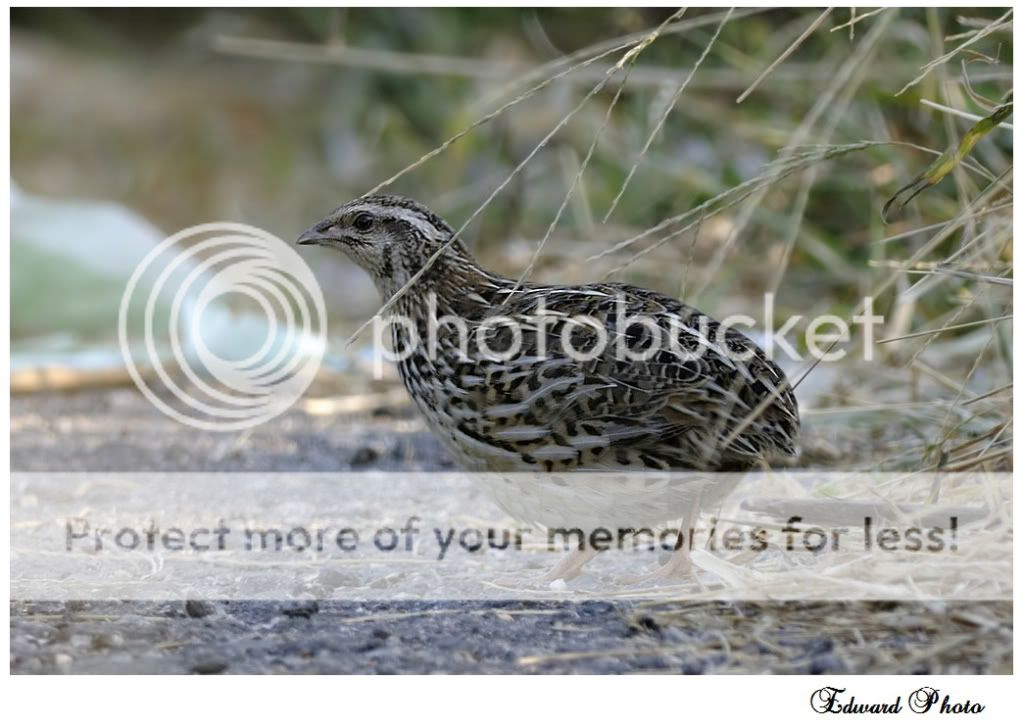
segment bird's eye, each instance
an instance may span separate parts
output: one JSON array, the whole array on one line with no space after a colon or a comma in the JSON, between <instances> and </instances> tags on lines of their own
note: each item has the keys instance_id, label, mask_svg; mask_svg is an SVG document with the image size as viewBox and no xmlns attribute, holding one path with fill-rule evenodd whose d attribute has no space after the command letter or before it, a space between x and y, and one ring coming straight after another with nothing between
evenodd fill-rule
<instances>
[{"instance_id":1,"label":"bird's eye","mask_svg":"<svg viewBox=\"0 0 1023 728\"><path fill-rule=\"evenodd\" d=\"M360 232L365 232L371 229L373 225L373 217L368 213L361 213L356 215L352 222L353 227Z\"/></svg>"}]
</instances>

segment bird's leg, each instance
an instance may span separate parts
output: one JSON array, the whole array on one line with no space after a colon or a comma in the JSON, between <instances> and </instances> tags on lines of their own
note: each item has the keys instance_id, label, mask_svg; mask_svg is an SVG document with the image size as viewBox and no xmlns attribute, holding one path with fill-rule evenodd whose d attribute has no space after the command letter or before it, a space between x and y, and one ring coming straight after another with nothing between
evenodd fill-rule
<instances>
[{"instance_id":1,"label":"bird's leg","mask_svg":"<svg viewBox=\"0 0 1023 728\"><path fill-rule=\"evenodd\" d=\"M668 560L657 569L642 577L640 581L658 581L676 578L684 578L691 575L693 567L691 556L691 545L688 541L683 544L677 543ZM683 539L680 534L680 541Z\"/></svg>"},{"instance_id":2,"label":"bird's leg","mask_svg":"<svg viewBox=\"0 0 1023 728\"><path fill-rule=\"evenodd\" d=\"M622 585L634 585L646 582L683 578L691 575L693 566L690 554L691 550L690 545L687 541L685 544L677 544L667 561L652 572L619 576L615 581Z\"/></svg>"},{"instance_id":3,"label":"bird's leg","mask_svg":"<svg viewBox=\"0 0 1023 728\"><path fill-rule=\"evenodd\" d=\"M581 573L583 566L587 563L598 553L596 549L586 549L581 548L573 550L569 553L543 577L549 583L561 579L565 580L566 582L578 577Z\"/></svg>"},{"instance_id":4,"label":"bird's leg","mask_svg":"<svg viewBox=\"0 0 1023 728\"><path fill-rule=\"evenodd\" d=\"M545 587L558 580L569 581L579 576L584 565L592 559L599 551L592 549L583 549L579 548L572 551L567 554L551 569L542 578L520 576L502 577L494 580L494 584L501 588L530 591L536 591L541 585Z\"/></svg>"},{"instance_id":5,"label":"bird's leg","mask_svg":"<svg viewBox=\"0 0 1023 728\"><path fill-rule=\"evenodd\" d=\"M654 571L644 574L625 575L615 580L620 584L633 585L647 582L689 577L692 573L693 565L691 558L692 538L686 538L686 529L690 529L690 536L695 535L695 528L700 506L696 503L680 524L678 536L673 550L667 561Z\"/></svg>"}]
</instances>

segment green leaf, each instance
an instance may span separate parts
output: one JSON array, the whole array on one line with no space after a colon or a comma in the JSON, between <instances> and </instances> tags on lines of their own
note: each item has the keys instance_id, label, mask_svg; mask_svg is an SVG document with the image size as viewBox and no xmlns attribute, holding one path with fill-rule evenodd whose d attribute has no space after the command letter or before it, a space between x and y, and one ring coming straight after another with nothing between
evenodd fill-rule
<instances>
[{"instance_id":1,"label":"green leaf","mask_svg":"<svg viewBox=\"0 0 1023 728\"><path fill-rule=\"evenodd\" d=\"M956 167L982 138L1012 114L1012 101L1000 106L989 116L977 122L966 134L957 146L952 146L937 158L934 163L907 185L898 190L885 204L881 213L882 219L886 224L889 220L889 212L894 208L899 213L922 191L937 184Z\"/></svg>"}]
</instances>

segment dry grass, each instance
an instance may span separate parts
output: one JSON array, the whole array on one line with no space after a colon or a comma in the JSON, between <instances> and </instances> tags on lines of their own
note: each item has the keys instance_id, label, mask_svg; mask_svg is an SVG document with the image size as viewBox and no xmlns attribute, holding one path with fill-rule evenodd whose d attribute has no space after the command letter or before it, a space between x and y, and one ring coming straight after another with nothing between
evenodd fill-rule
<instances>
[{"instance_id":1,"label":"dry grass","mask_svg":"<svg viewBox=\"0 0 1023 728\"><path fill-rule=\"evenodd\" d=\"M153 189L150 211L219 216L198 206L230 189L217 211L235 211L236 197L281 201L266 213L299 230L301 220L369 187L419 195L478 241L481 255L512 273L579 282L613 276L674 293L717 316L745 309L764 292L777 292L777 315L833 313L848 321L869 293L885 318L873 364L856 362L860 349L836 365L811 362L795 372L805 428L803 467L912 473L1012 471L1012 126L1002 121L961 160L942 184L927 189L888 224L880 217L885 200L963 140L971 125L1012 99L1011 9L953 17L945 10L740 10L682 14L547 59L471 57L441 48L431 53L217 33L209 43L217 53L252 64L251 71L327 67L353 86L343 100L363 113L330 119L331 133L348 124L375 163L342 183L321 167L293 163L272 185L253 191L248 180L267 179L249 168L210 187L187 182L240 163L248 149L200 164L182 153L165 164L141 186L130 179L128 201L145 208L133 190ZM822 602L706 602L749 595L753 587L779 595L793 571L697 553L697 563L720 581L711 592L653 589L628 595L646 600L631 618L642 639L623 652L679 659L717 655L717 672L849 671L854 672L1010 673L1012 669L1011 601L843 601L885 576L851 552L795 566L804 585L817 584ZM412 124L365 81L406 79L406 93L425 76L458 87L428 86L444 110L444 123L416 139ZM48 124L21 125L12 116L15 173L64 168L63 141L42 137ZM991 584L1003 579L1012 544L1007 515L975 538L976 579ZM402 392L306 400L309 414L351 415L404 401ZM589 659L608 652L544 652L519 659L522 669ZM933 491L904 494L903 504L938 510L960 500L937 486ZM43 87L46 104L78 99L81 77ZM67 142L70 166L106 147L87 135ZM156 122L154 138L140 137L113 155L151 154L167 125ZM300 126L284 146L312 159L326 156L318 146L302 147ZM972 494L987 516L1005 509L1008 497ZM810 640L827 641L837 661L815 666ZM890 493L842 493L851 505L885 503ZM769 526L768 520L751 511L731 514L736 522ZM282 114L275 108L242 120L266 125ZM106 157L83 176L90 185L111 166ZM320 102L324 87L313 84L298 109ZM797 493L760 506L792 510ZM202 156L220 146L181 137ZM132 139L133 130L114 126L113 138ZM944 562L935 559L924 576L935 579Z\"/></svg>"},{"instance_id":2,"label":"dry grass","mask_svg":"<svg viewBox=\"0 0 1023 728\"><path fill-rule=\"evenodd\" d=\"M791 16L755 57L740 54L735 39L762 21L764 11L674 12L652 29L598 42L528 70L458 59L413 58L389 51L368 52L339 43L281 50L242 38L218 39L217 50L273 60L312 61L403 73L460 73L512 80L496 89L487 79L484 102L496 107L375 186L372 191L394 187L431 162L442 165L468 139L499 123L517 124L519 108L560 84L594 83L560 114L456 227L461 235L546 157L554 141L579 139L581 152L572 159L539 241L520 257L520 281L531 275L600 278L628 276L653 286L686 291L691 302L713 312L731 286L777 293L782 313L805 310L798 292L811 281L812 313L836 313L847 321L862 311L861 296L871 295L885 317L884 331L872 345L882 353L880 366L844 368L831 390L804 401L812 434L816 417L845 415L852 430L886 417L909 420L903 441L913 442L905 457L847 455L844 464L867 468L892 465L912 469L1008 466L1011 437L1011 153L1005 137L988 141L950 166L954 190L931 188L901 218L886 225L879 219L883 193L920 163L913 149L937 157L963 140L962 119L979 119L1011 94L1011 71L998 59L1010 37L1012 10L990 18L948 18L937 11L851 10L847 19L829 9ZM685 166L667 168L657 152L685 126L667 124L675 116L689 124L706 123L711 116L745 136L771 138L778 152L762 170L730 185L693 183ZM646 189L657 177L696 193L697 204L679 206L642 227L612 222L634 186ZM884 118L915 92L938 134L923 144L886 126ZM735 71L752 74L730 108L683 95ZM655 78L664 98L651 108L648 129L637 129L624 100ZM839 225L819 215L836 188L873 202ZM665 44L683 42L698 50L691 63L678 68L639 62ZM829 52L815 70L831 65L825 79L816 83L801 53L807 45L823 43ZM933 55L915 66L894 48L908 37L926 42ZM799 101L804 114L766 114L762 106L780 92ZM987 432L998 435L970 457L950 458L949 452ZM563 239L568 210L589 240ZM805 84L776 83L790 66ZM615 151L630 134L637 137L634 154ZM793 376L800 384L819 364L812 360ZM638 208L623 211L631 221L643 216ZM957 60L962 70L958 79L948 73ZM351 345L368 322L347 339ZM606 184L609 166L619 168Z\"/></svg>"}]
</instances>

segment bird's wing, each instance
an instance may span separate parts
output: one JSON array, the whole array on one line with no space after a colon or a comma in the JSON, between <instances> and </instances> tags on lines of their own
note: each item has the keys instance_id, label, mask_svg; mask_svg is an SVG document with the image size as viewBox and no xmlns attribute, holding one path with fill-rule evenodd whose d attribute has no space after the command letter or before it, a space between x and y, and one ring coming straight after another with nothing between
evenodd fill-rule
<instances>
[{"instance_id":1,"label":"bird's wing","mask_svg":"<svg viewBox=\"0 0 1023 728\"><path fill-rule=\"evenodd\" d=\"M666 296L630 286L603 284L586 288L537 288L507 304L500 313L528 325L518 327L523 337L520 355L498 362L478 350L471 352L484 422L492 424L490 436L533 451L538 459L569 460L585 450L602 454L608 449L650 459L649 467L660 467L663 454L673 466L677 460L739 465L759 459L794 456L798 417L795 399L784 375L749 338L734 330L723 331L719 324L692 308ZM481 337L489 351L502 351L517 343L499 327ZM585 353L600 351L590 359Z\"/></svg>"}]
</instances>

